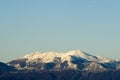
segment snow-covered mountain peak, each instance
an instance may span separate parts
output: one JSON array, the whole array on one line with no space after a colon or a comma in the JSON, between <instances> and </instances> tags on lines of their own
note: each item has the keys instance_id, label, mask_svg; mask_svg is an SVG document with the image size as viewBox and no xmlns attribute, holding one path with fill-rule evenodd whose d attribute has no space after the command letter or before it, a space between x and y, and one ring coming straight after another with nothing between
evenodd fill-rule
<instances>
[{"instance_id":1,"label":"snow-covered mountain peak","mask_svg":"<svg viewBox=\"0 0 120 80\"><path fill-rule=\"evenodd\" d=\"M62 58L61 59L61 61L63 61L68 59L72 59L72 57L70 58L70 56L75 56L75 57L79 58L83 58L89 61L103 62L107 62L112 61L110 59L101 57L95 56L88 54L85 52L78 50L74 50L67 52L63 53L51 52L37 52L30 54L27 55L21 58L26 58L30 61L37 60L35 59L40 59L44 62L46 63L49 62L53 62L56 57ZM69 61L71 60L68 60L68 62Z\"/></svg>"},{"instance_id":2,"label":"snow-covered mountain peak","mask_svg":"<svg viewBox=\"0 0 120 80\"><path fill-rule=\"evenodd\" d=\"M35 52L31 54L26 55L20 58L9 62L8 65L11 65L19 69L32 69L30 68L35 69L45 70L49 69L49 70L53 69L51 70L55 69L53 70L62 69L75 69L86 70L90 70L94 68L97 69L106 68L106 65L108 68L110 64L110 67L111 65L113 69L116 66L112 66L111 61L113 60L107 58L96 56L94 56L85 52L78 50L71 50L73 51L63 52L58 53L60 52ZM108 64L109 62L109 65Z\"/></svg>"}]
</instances>

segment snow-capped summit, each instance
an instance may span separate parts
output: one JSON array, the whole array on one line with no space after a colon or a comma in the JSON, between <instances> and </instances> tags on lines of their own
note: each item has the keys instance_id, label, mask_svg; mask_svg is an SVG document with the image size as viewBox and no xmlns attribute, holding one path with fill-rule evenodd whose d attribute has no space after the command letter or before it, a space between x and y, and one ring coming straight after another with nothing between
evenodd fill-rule
<instances>
[{"instance_id":1,"label":"snow-capped summit","mask_svg":"<svg viewBox=\"0 0 120 80\"><path fill-rule=\"evenodd\" d=\"M43 63L44 61L45 63L54 61L54 58L59 57L62 59L60 60L65 60L63 59L67 60L64 58L70 57L68 56L73 56L86 59L86 60L90 61L103 62L107 62L112 61L110 59L97 56L95 56L91 55L79 50L75 50L67 52L63 53L51 52L47 52L41 53L43 52L37 52L27 55L21 58L27 58L27 59L32 61L33 60L38 59L42 59Z\"/></svg>"},{"instance_id":2,"label":"snow-capped summit","mask_svg":"<svg viewBox=\"0 0 120 80\"><path fill-rule=\"evenodd\" d=\"M15 67L19 69L32 69L47 70L65 69L78 69L83 70L94 69L90 67L94 67L96 69L107 68L106 63L110 63L112 60L107 58L96 56L94 56L85 52L78 50L73 50L71 51L62 53L61 51L61 53L55 52L37 52L30 54L24 56L20 58L9 62L8 65L14 66Z\"/></svg>"}]
</instances>

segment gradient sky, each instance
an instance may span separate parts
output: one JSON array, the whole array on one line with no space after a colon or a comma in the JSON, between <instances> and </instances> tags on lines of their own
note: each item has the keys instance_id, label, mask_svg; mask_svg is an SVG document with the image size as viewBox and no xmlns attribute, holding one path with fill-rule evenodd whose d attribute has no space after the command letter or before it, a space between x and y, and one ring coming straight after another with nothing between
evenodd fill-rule
<instances>
[{"instance_id":1,"label":"gradient sky","mask_svg":"<svg viewBox=\"0 0 120 80\"><path fill-rule=\"evenodd\" d=\"M114 59L120 59L120 0L1 0L0 3L0 61L5 62L25 55L34 52L38 51L45 52L50 51L65 52L70 50L74 50L78 49L89 53L95 55L103 56L108 57Z\"/></svg>"}]
</instances>

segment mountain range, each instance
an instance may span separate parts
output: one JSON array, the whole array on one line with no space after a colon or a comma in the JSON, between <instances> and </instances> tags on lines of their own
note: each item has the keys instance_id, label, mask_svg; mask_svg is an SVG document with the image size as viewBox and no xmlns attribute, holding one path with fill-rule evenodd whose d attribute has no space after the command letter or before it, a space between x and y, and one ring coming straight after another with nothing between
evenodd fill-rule
<instances>
[{"instance_id":1,"label":"mountain range","mask_svg":"<svg viewBox=\"0 0 120 80\"><path fill-rule=\"evenodd\" d=\"M100 78L96 80L119 80L120 68L120 61L113 60L108 58L97 56L95 56L79 50L71 50L73 51L65 52L60 52L62 53L54 52L33 52L35 53L25 55L25 56L14 59L6 63L0 63L0 80L95 80L97 79L95 78Z\"/></svg>"},{"instance_id":2,"label":"mountain range","mask_svg":"<svg viewBox=\"0 0 120 80\"><path fill-rule=\"evenodd\" d=\"M30 54L24 56L17 59L11 61L7 63L9 66L13 66L18 69L28 69L45 70L65 70L69 69L80 70L94 70L103 69L101 70L110 69L119 69L120 67L120 62L118 61L113 60L108 58L97 56L92 55L82 51L78 50L72 50L74 51L65 52L65 53L49 52L37 52Z\"/></svg>"}]
</instances>

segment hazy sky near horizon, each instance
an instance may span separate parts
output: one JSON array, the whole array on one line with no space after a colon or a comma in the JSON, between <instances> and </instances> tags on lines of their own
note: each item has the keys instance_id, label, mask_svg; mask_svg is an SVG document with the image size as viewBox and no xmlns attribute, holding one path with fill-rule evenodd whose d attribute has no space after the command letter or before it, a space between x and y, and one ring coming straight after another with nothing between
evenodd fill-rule
<instances>
[{"instance_id":1,"label":"hazy sky near horizon","mask_svg":"<svg viewBox=\"0 0 120 80\"><path fill-rule=\"evenodd\" d=\"M114 59L120 59L120 0L1 0L0 3L0 61L5 62L16 58L36 51L40 51L45 52L50 51L65 52L70 50L74 50L78 49L89 53L94 55L98 55L108 57Z\"/></svg>"}]
</instances>

